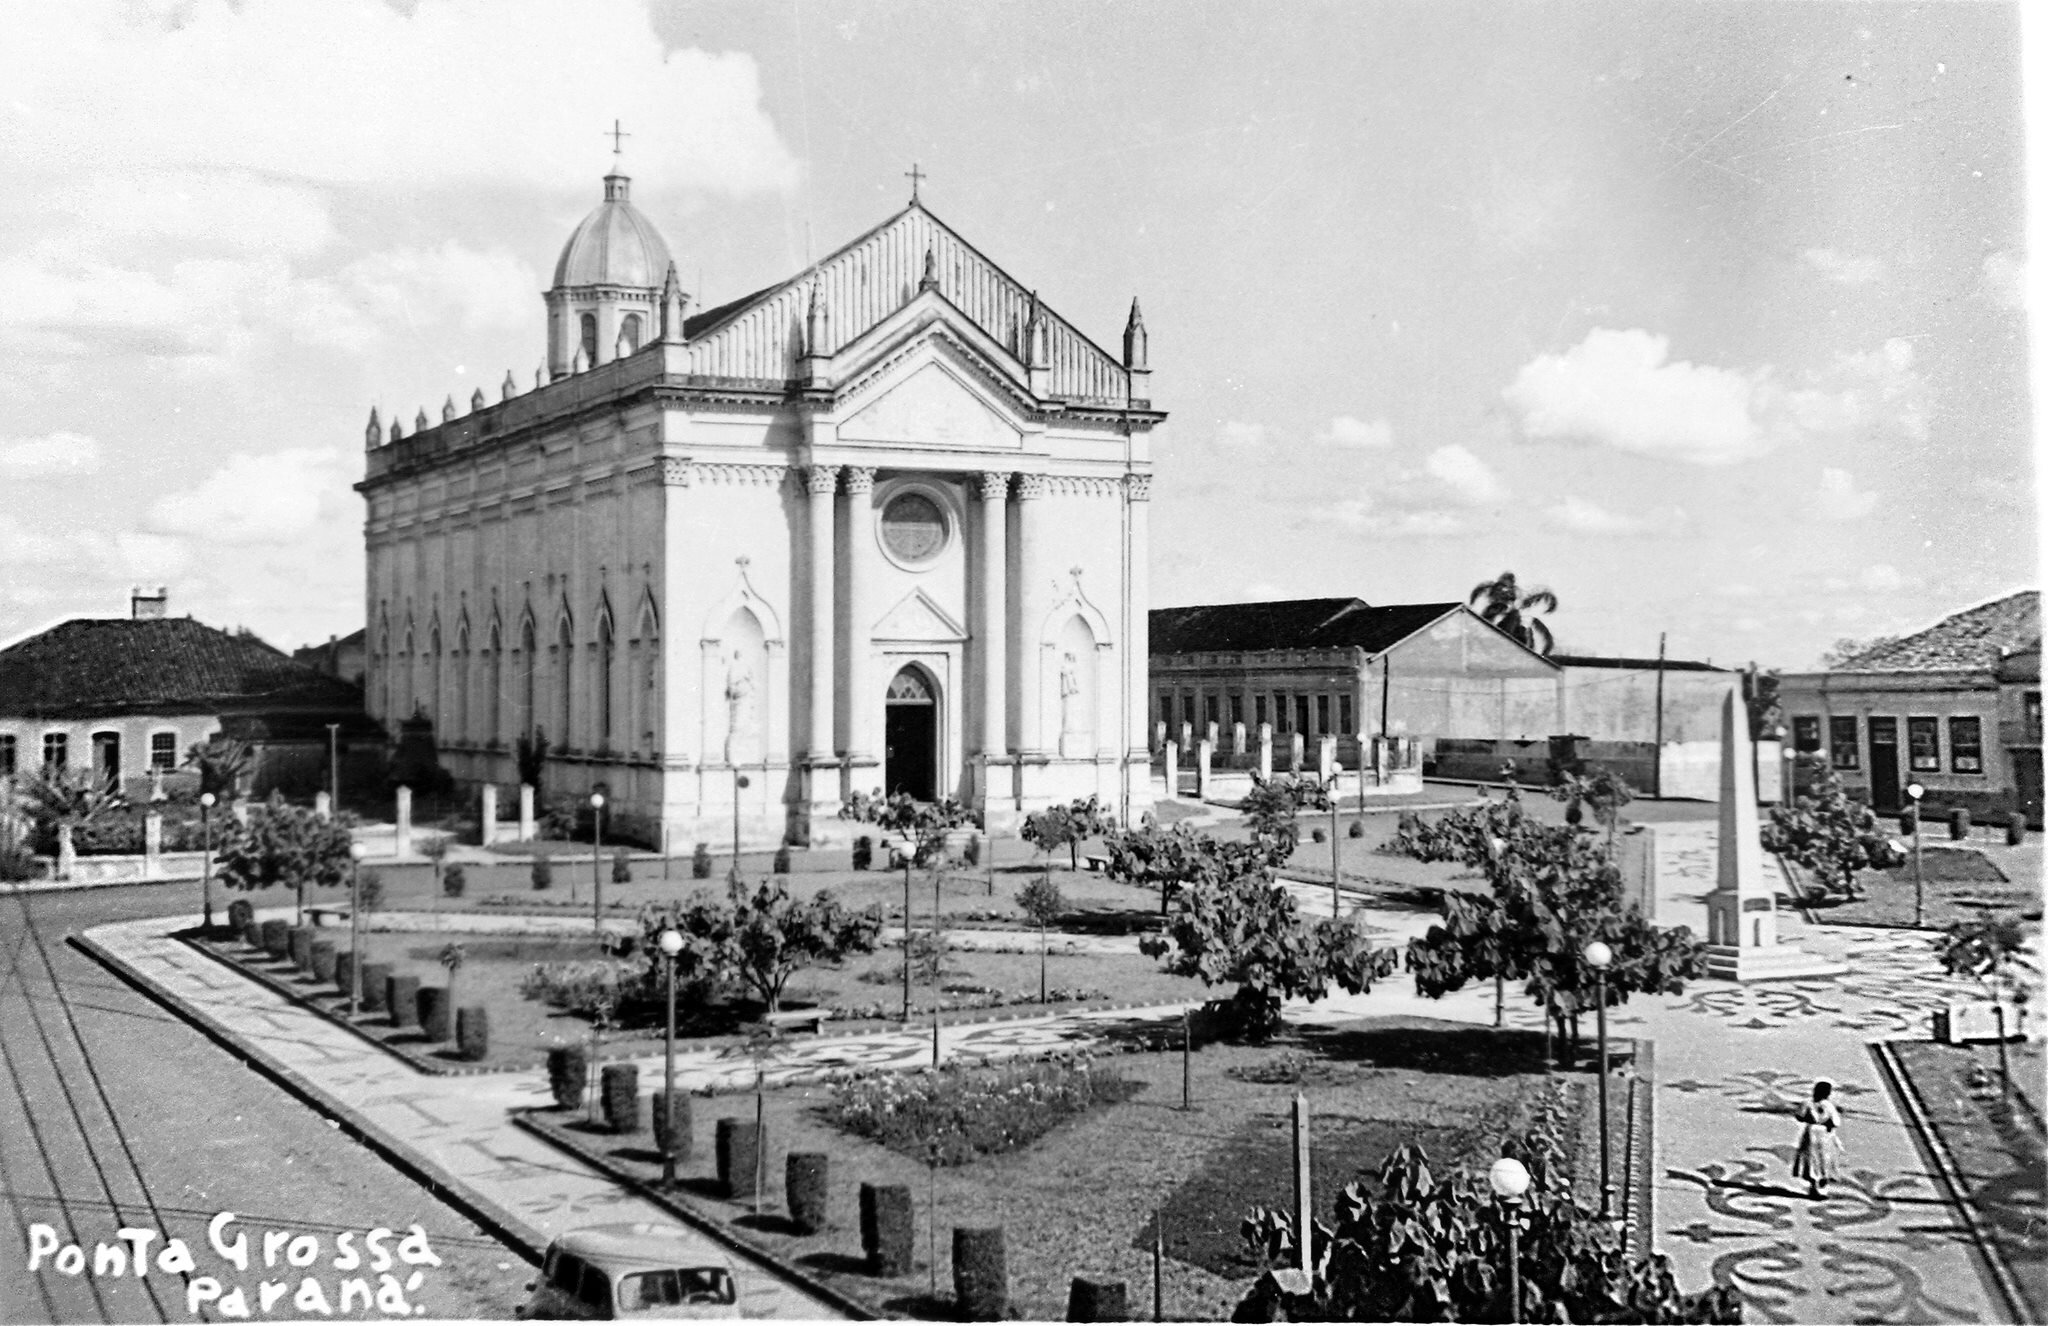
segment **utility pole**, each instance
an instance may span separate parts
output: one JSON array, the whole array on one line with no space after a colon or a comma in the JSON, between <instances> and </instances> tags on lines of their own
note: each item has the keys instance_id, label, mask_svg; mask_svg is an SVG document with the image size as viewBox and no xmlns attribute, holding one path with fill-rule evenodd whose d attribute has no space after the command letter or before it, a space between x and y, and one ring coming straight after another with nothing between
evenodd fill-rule
<instances>
[{"instance_id":1,"label":"utility pole","mask_svg":"<svg viewBox=\"0 0 2048 1326\"><path fill-rule=\"evenodd\" d=\"M1652 776L1652 799L1661 799L1661 770L1664 709L1664 666L1666 654L1666 634L1660 631L1657 662L1655 676L1655 728Z\"/></svg>"}]
</instances>

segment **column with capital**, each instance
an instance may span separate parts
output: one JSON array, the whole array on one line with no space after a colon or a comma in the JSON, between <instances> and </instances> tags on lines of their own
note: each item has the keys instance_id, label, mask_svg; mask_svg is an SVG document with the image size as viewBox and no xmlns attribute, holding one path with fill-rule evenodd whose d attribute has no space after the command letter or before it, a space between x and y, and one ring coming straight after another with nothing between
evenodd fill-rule
<instances>
[{"instance_id":1,"label":"column with capital","mask_svg":"<svg viewBox=\"0 0 2048 1326\"><path fill-rule=\"evenodd\" d=\"M1047 599L1053 583L1043 525L1046 519L1044 500L1050 487L1044 474L1019 474L1017 482L1018 565L1015 569L1018 605L1018 627L1014 650L1015 669L1011 682L1017 725L1016 751L1022 757L1043 757L1048 749L1041 727L1041 697L1043 686L1040 632L1050 608ZM1026 771L1019 767L1019 793L1023 793Z\"/></svg>"},{"instance_id":2,"label":"column with capital","mask_svg":"<svg viewBox=\"0 0 2048 1326\"><path fill-rule=\"evenodd\" d=\"M816 770L833 759L834 749L833 701L836 665L833 644L834 608L834 506L839 477L838 466L814 465L806 471L809 596L809 714L806 761L810 768L811 802L816 803L837 797L836 778L828 788Z\"/></svg>"},{"instance_id":3,"label":"column with capital","mask_svg":"<svg viewBox=\"0 0 2048 1326\"><path fill-rule=\"evenodd\" d=\"M1151 474L1131 473L1124 480L1130 546L1126 614L1130 626L1122 643L1122 661L1126 669L1126 694L1133 698L1128 715L1127 750L1123 775L1134 805L1142 805L1148 792L1150 759L1147 738L1148 708L1141 698L1150 694L1148 630L1149 610L1149 505Z\"/></svg>"},{"instance_id":4,"label":"column with capital","mask_svg":"<svg viewBox=\"0 0 2048 1326\"><path fill-rule=\"evenodd\" d=\"M843 651L846 669L847 748L849 791L871 791L880 783L878 749L873 720L883 700L871 675L870 638L874 615L870 599L874 577L873 492L875 468L848 466L843 470L847 507L847 541L846 586L849 628Z\"/></svg>"},{"instance_id":5,"label":"column with capital","mask_svg":"<svg viewBox=\"0 0 2048 1326\"><path fill-rule=\"evenodd\" d=\"M987 472L978 476L981 505L979 574L973 630L981 667L981 750L983 757L984 809L996 794L994 765L1007 754L1008 689L1007 684L1007 506L1011 475L1006 472Z\"/></svg>"}]
</instances>

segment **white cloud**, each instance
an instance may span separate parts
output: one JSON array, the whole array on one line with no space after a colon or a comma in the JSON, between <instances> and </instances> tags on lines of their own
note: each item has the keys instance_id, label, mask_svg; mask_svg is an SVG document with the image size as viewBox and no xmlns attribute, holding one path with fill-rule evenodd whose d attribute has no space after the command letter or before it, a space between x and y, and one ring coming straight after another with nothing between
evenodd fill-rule
<instances>
[{"instance_id":1,"label":"white cloud","mask_svg":"<svg viewBox=\"0 0 2048 1326\"><path fill-rule=\"evenodd\" d=\"M405 11L377 0L333 0L311 7L278 0L180 5L174 14L111 0L80 0L11 12L0 72L12 105L0 129L0 160L41 173L199 169L244 171L259 178L345 185L450 187L528 185L555 191L586 184L603 157L598 130L618 116L631 131L627 157L635 175L661 186L684 186L738 195L792 187L799 167L762 108L759 69L750 54L666 48L644 4L628 0L422 0Z\"/></svg>"},{"instance_id":2,"label":"white cloud","mask_svg":"<svg viewBox=\"0 0 2048 1326\"><path fill-rule=\"evenodd\" d=\"M342 497L349 495L349 477L343 473L340 452L332 448L307 448L262 454L238 453L193 488L163 496L149 511L149 524L153 532L226 545L284 545L300 543L324 520L337 518Z\"/></svg>"},{"instance_id":3,"label":"white cloud","mask_svg":"<svg viewBox=\"0 0 2048 1326\"><path fill-rule=\"evenodd\" d=\"M1640 515L1626 515L1610 511L1589 499L1571 494L1561 502L1544 510L1543 517L1553 527L1570 533L1598 537L1616 537L1673 534L1683 530L1688 520L1680 508L1666 508Z\"/></svg>"},{"instance_id":4,"label":"white cloud","mask_svg":"<svg viewBox=\"0 0 2048 1326\"><path fill-rule=\"evenodd\" d=\"M1844 469L1828 467L1821 470L1815 510L1825 520L1841 522L1859 519L1874 510L1879 500L1877 493L1858 490L1850 472Z\"/></svg>"},{"instance_id":5,"label":"white cloud","mask_svg":"<svg viewBox=\"0 0 2048 1326\"><path fill-rule=\"evenodd\" d=\"M1333 417L1327 428L1317 435L1317 441L1343 449L1373 450L1391 447L1393 440L1390 424L1382 417L1367 421L1348 415Z\"/></svg>"},{"instance_id":6,"label":"white cloud","mask_svg":"<svg viewBox=\"0 0 2048 1326\"><path fill-rule=\"evenodd\" d=\"M1311 520L1338 525L1357 535L1375 538L1426 538L1456 536L1468 532L1467 520L1459 513L1431 507L1408 509L1380 509L1367 497L1341 499L1309 510Z\"/></svg>"},{"instance_id":7,"label":"white cloud","mask_svg":"<svg viewBox=\"0 0 2048 1326\"><path fill-rule=\"evenodd\" d=\"M1640 329L1622 331L1596 328L1578 345L1561 354L1541 354L1521 368L1502 394L1527 440L1594 443L1632 454L1709 466L1735 464L1795 442L1893 432L1924 440L1927 425L1924 389L1909 340L1892 339L1875 351L1839 355L1827 368L1791 385L1768 367L1747 371L1669 359L1669 339Z\"/></svg>"},{"instance_id":8,"label":"white cloud","mask_svg":"<svg viewBox=\"0 0 2048 1326\"><path fill-rule=\"evenodd\" d=\"M363 258L344 268L335 281L336 297L360 307L372 319L451 318L466 329L527 327L534 321L535 293L545 285L534 269L506 250L477 251L451 240L432 250L402 249Z\"/></svg>"},{"instance_id":9,"label":"white cloud","mask_svg":"<svg viewBox=\"0 0 2048 1326\"><path fill-rule=\"evenodd\" d=\"M296 258L318 253L338 238L326 199L318 189L287 181L255 178L241 170L197 169L152 170L86 175L74 190L62 191L49 200L58 215L68 215L67 242L107 247L110 242L171 241L181 253L200 249L238 253L275 253Z\"/></svg>"},{"instance_id":10,"label":"white cloud","mask_svg":"<svg viewBox=\"0 0 2048 1326\"><path fill-rule=\"evenodd\" d=\"M1999 307L2015 310L2022 309L2025 304L2026 265L2023 259L2008 250L1997 250L1986 256L1981 267L1977 293Z\"/></svg>"},{"instance_id":11,"label":"white cloud","mask_svg":"<svg viewBox=\"0 0 2048 1326\"><path fill-rule=\"evenodd\" d=\"M1804 250L1801 259L1825 278L1842 284L1853 285L1866 284L1880 279L1884 273L1884 264L1878 258L1847 254L1831 248L1815 247Z\"/></svg>"},{"instance_id":12,"label":"white cloud","mask_svg":"<svg viewBox=\"0 0 2048 1326\"><path fill-rule=\"evenodd\" d=\"M1886 564L1875 564L1865 568L1858 577L1858 585L1864 590L1877 593L1891 593L1905 588L1912 583L1893 566Z\"/></svg>"},{"instance_id":13,"label":"white cloud","mask_svg":"<svg viewBox=\"0 0 2048 1326\"><path fill-rule=\"evenodd\" d=\"M1464 447L1450 443L1431 452L1425 462L1425 470L1446 488L1451 500L1466 506L1495 506L1506 498L1507 490L1497 475L1477 456Z\"/></svg>"},{"instance_id":14,"label":"white cloud","mask_svg":"<svg viewBox=\"0 0 2048 1326\"><path fill-rule=\"evenodd\" d=\"M7 440L0 438L0 475L12 479L40 478L89 474L99 470L101 459L100 445L93 437L66 431L57 431L42 436Z\"/></svg>"},{"instance_id":15,"label":"white cloud","mask_svg":"<svg viewBox=\"0 0 2048 1326\"><path fill-rule=\"evenodd\" d=\"M1216 434L1216 443L1224 449L1236 451L1262 450L1270 441L1271 431L1266 425L1235 420L1222 423Z\"/></svg>"}]
</instances>

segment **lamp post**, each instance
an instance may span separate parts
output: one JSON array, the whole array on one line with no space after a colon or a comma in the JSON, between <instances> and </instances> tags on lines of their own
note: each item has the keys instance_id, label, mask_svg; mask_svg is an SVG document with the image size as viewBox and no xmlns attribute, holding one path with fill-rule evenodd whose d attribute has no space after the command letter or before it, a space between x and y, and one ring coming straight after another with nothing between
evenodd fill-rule
<instances>
[{"instance_id":1,"label":"lamp post","mask_svg":"<svg viewBox=\"0 0 2048 1326\"><path fill-rule=\"evenodd\" d=\"M1521 1201L1530 1184L1530 1175L1522 1163L1510 1157L1502 1157L1493 1164L1488 1175L1489 1184L1504 1208L1508 1239L1509 1322L1521 1323L1521 1283L1519 1263L1519 1226Z\"/></svg>"},{"instance_id":2,"label":"lamp post","mask_svg":"<svg viewBox=\"0 0 2048 1326\"><path fill-rule=\"evenodd\" d=\"M1342 764L1333 760L1329 774L1330 828L1332 879L1332 914L1333 920L1340 916L1339 869L1338 794L1339 778L1343 770Z\"/></svg>"},{"instance_id":3,"label":"lamp post","mask_svg":"<svg viewBox=\"0 0 2048 1326\"><path fill-rule=\"evenodd\" d=\"M203 843L202 884L203 898L203 926L207 934L211 935L214 923L211 902L211 878L212 874L210 820L210 811L217 798L210 792L203 792L198 800L201 808Z\"/></svg>"},{"instance_id":4,"label":"lamp post","mask_svg":"<svg viewBox=\"0 0 2048 1326\"><path fill-rule=\"evenodd\" d=\"M605 799L602 793L593 792L588 800L593 812L593 916L594 928L601 932L602 928L602 817Z\"/></svg>"},{"instance_id":5,"label":"lamp post","mask_svg":"<svg viewBox=\"0 0 2048 1326\"><path fill-rule=\"evenodd\" d=\"M1599 1218L1606 1220L1612 1217L1611 1144L1609 1130L1609 1063L1607 1037L1605 974L1613 959L1612 949L1602 941L1595 940L1585 946L1583 958L1595 974L1599 1076L1599 1103L1598 1114L1600 1135L1601 1180Z\"/></svg>"},{"instance_id":6,"label":"lamp post","mask_svg":"<svg viewBox=\"0 0 2048 1326\"><path fill-rule=\"evenodd\" d=\"M734 783L733 812L733 848L731 874L731 882L735 888L741 881L740 859L741 837L741 791L751 785L747 776L736 771Z\"/></svg>"},{"instance_id":7,"label":"lamp post","mask_svg":"<svg viewBox=\"0 0 2048 1326\"><path fill-rule=\"evenodd\" d=\"M1506 875L1505 857L1508 846L1506 839L1490 835L1486 841L1490 852L1491 882L1497 893L1505 894L1502 882ZM1504 976L1497 963L1494 978L1495 994L1494 1027L1501 1028L1504 1024ZM1546 1037L1549 1024L1546 1018Z\"/></svg>"},{"instance_id":8,"label":"lamp post","mask_svg":"<svg viewBox=\"0 0 2048 1326\"><path fill-rule=\"evenodd\" d=\"M664 1093L661 1106L663 1113L663 1187L672 1190L675 1185L675 1149L673 1104L675 1085L676 971L678 956L683 947L683 938L673 927L663 928L658 940L658 946L666 960L666 993L667 1009L665 1042Z\"/></svg>"},{"instance_id":9,"label":"lamp post","mask_svg":"<svg viewBox=\"0 0 2048 1326\"><path fill-rule=\"evenodd\" d=\"M362 979L360 865L366 849L362 843L352 843L349 850L351 860L350 955L351 971L349 1009L349 1015L352 1020L358 1015Z\"/></svg>"},{"instance_id":10,"label":"lamp post","mask_svg":"<svg viewBox=\"0 0 2048 1326\"><path fill-rule=\"evenodd\" d=\"M1924 887L1921 850L1922 822L1920 803L1926 789L1919 782L1915 781L1908 784L1905 790L1911 801L1913 814L1913 829L1912 842L1915 894L1915 928L1922 926L1924 911Z\"/></svg>"},{"instance_id":11,"label":"lamp post","mask_svg":"<svg viewBox=\"0 0 2048 1326\"><path fill-rule=\"evenodd\" d=\"M1775 730L1775 735L1780 745L1780 751L1783 763L1783 773L1779 801L1780 805L1789 809L1795 804L1797 753L1788 739L1786 729L1780 727Z\"/></svg>"},{"instance_id":12,"label":"lamp post","mask_svg":"<svg viewBox=\"0 0 2048 1326\"><path fill-rule=\"evenodd\" d=\"M338 776L338 741L339 723L330 723L325 725L330 736L330 785L331 813L338 816L340 812Z\"/></svg>"}]
</instances>

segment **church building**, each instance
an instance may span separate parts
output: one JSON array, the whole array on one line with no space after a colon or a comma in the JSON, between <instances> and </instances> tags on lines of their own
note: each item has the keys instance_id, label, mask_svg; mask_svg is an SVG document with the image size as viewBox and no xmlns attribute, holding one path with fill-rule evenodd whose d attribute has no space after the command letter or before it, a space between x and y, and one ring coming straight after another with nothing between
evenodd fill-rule
<instances>
[{"instance_id":1,"label":"church building","mask_svg":"<svg viewBox=\"0 0 2048 1326\"><path fill-rule=\"evenodd\" d=\"M607 794L611 817L676 844L729 841L736 819L749 843L823 840L854 791L960 798L998 828L1052 802L1093 794L1127 818L1148 807L1147 518L1153 432L1166 418L1150 401L1145 325L1134 300L1119 355L1105 351L932 214L916 196L897 214L789 280L713 309L694 311L664 238L630 200L630 182L615 163L600 203L567 239L545 297L547 344L530 390L507 374L497 400L446 401L437 419L371 419L366 439L366 705L388 730L417 713L433 719L445 765L467 783L515 784L519 738L545 738L544 796Z\"/></svg>"}]
</instances>

